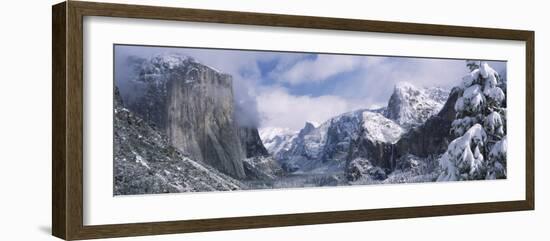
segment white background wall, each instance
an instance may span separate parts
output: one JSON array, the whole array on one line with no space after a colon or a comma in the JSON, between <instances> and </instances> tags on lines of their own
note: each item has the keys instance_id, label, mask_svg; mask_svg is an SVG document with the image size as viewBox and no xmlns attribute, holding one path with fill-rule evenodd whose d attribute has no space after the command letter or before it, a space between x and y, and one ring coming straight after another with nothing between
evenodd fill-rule
<instances>
[{"instance_id":1,"label":"white background wall","mask_svg":"<svg viewBox=\"0 0 550 241\"><path fill-rule=\"evenodd\" d=\"M248 0L220 1L213 0L191 1L143 1L136 0L125 2L138 3L151 3L185 7L307 15L445 24L536 30L536 144L536 211L413 219L248 230L157 236L154 240L187 240L191 241L208 240L340 240L345 239L364 240L368 239L381 240L466 240L549 240L548 225L550 221L549 178L545 173L550 169L545 152L545 135L549 134L545 120L548 116L546 103L550 100L547 92L550 75L544 67L550 66L550 29L547 23L550 19L545 1L473 1L469 0L453 1L400 1L388 0L367 2L342 0L334 1L297 0L257 1ZM7 1L3 3L0 14L0 168L0 240L56 240L50 236L51 202L51 53L51 5L58 1ZM151 236L123 240L153 240Z\"/></svg>"}]
</instances>

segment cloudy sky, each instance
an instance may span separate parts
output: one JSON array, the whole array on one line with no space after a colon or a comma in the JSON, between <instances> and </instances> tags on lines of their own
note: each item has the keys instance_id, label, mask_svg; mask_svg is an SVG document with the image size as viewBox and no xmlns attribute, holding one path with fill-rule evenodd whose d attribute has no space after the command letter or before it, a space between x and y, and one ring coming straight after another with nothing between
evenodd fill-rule
<instances>
[{"instance_id":1,"label":"cloudy sky","mask_svg":"<svg viewBox=\"0 0 550 241\"><path fill-rule=\"evenodd\" d=\"M176 48L116 45L115 50L115 72L124 73L124 60L130 55L147 58L164 53L178 53L188 55L205 64L233 76L235 94L238 102L246 106L251 119L261 127L280 127L298 130L304 126L305 121L322 122L338 114L362 108L375 108L385 106L392 92L394 85L399 82L408 82L419 87L437 86L444 88L451 88L459 84L462 78L468 71L464 60L418 58L345 55L280 52L187 48ZM505 73L506 62L489 62L491 66L501 73ZM123 85L124 78L116 75L117 85Z\"/></svg>"}]
</instances>

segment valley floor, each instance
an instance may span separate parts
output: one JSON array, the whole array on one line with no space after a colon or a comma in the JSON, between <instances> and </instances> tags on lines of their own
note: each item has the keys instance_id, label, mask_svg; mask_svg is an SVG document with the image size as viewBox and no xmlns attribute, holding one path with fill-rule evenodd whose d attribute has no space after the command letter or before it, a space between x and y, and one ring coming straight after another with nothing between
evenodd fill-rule
<instances>
[{"instance_id":1,"label":"valley floor","mask_svg":"<svg viewBox=\"0 0 550 241\"><path fill-rule=\"evenodd\" d=\"M367 175L362 176L358 179L353 181L348 180L347 174L344 170L325 173L312 171L310 172L300 172L300 171L269 180L251 180L243 182L246 190L263 189L298 188L326 187L364 185L389 184L412 183L416 183L435 182L441 171L433 166L431 167L425 166L418 166L401 170L396 170L386 175L384 179L375 176Z\"/></svg>"}]
</instances>

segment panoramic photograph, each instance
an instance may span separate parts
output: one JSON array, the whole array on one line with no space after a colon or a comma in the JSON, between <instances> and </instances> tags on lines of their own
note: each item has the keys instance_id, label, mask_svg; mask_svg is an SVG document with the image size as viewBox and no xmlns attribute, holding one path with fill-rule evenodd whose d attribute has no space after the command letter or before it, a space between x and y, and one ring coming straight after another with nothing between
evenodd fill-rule
<instances>
[{"instance_id":1,"label":"panoramic photograph","mask_svg":"<svg viewBox=\"0 0 550 241\"><path fill-rule=\"evenodd\" d=\"M363 55L176 47L116 44L114 48L113 123L113 195L126 195L297 188L334 187L360 185L493 180L507 178L506 85L506 61L498 60L464 59Z\"/></svg>"}]
</instances>

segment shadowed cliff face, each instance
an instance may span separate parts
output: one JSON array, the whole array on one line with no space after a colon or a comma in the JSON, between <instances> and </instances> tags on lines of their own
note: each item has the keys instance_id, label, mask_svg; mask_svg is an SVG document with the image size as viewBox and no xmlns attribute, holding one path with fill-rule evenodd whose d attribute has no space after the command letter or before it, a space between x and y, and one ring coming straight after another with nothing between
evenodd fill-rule
<instances>
[{"instance_id":1,"label":"shadowed cliff face","mask_svg":"<svg viewBox=\"0 0 550 241\"><path fill-rule=\"evenodd\" d=\"M408 83L403 82L397 84L389 100L387 108L384 113L386 117L393 120L406 129L410 129L413 127L423 124L429 117L433 116L439 112L449 95L449 92L443 89L435 87L427 88L418 88Z\"/></svg>"},{"instance_id":2,"label":"shadowed cliff face","mask_svg":"<svg viewBox=\"0 0 550 241\"><path fill-rule=\"evenodd\" d=\"M231 76L219 73L207 67L195 63L191 63L176 70L168 84L167 108L168 107L166 131L173 146L188 153L194 158L205 162L227 173L239 178L244 178L244 170L241 162L246 157L238 135L237 125L234 119L233 97Z\"/></svg>"},{"instance_id":3,"label":"shadowed cliff face","mask_svg":"<svg viewBox=\"0 0 550 241\"><path fill-rule=\"evenodd\" d=\"M432 154L440 154L444 152L452 139L450 132L451 124L455 117L456 113L454 107L457 99L460 94L460 89L455 88L450 93L446 103L438 114L428 119L424 124L412 129L406 134L396 143L394 148L397 153L400 153L399 157L406 154L412 154L421 157L426 157Z\"/></svg>"},{"instance_id":4,"label":"shadowed cliff face","mask_svg":"<svg viewBox=\"0 0 550 241\"><path fill-rule=\"evenodd\" d=\"M243 160L248 157L268 155L259 137L256 127L240 127L235 118L234 96L231 76L221 73L190 58L179 55L161 55L145 61L137 69L138 75L137 82L143 86L143 95L130 104L129 108L146 120L165 132L172 145L193 159L207 163L223 172L240 179L245 178L245 172L243 166Z\"/></svg>"},{"instance_id":5,"label":"shadowed cliff face","mask_svg":"<svg viewBox=\"0 0 550 241\"><path fill-rule=\"evenodd\" d=\"M114 195L165 193L238 190L246 187L244 184L224 174L202 162L191 159L170 145L166 135L127 109L123 107L123 102L118 93L118 89L115 89L114 114L114 184L113 188Z\"/></svg>"},{"instance_id":6,"label":"shadowed cliff face","mask_svg":"<svg viewBox=\"0 0 550 241\"><path fill-rule=\"evenodd\" d=\"M269 154L267 150L264 146L261 139L257 128L249 127L239 127L239 133L241 142L244 147L245 153L247 158L262 156L268 156Z\"/></svg>"},{"instance_id":7,"label":"shadowed cliff face","mask_svg":"<svg viewBox=\"0 0 550 241\"><path fill-rule=\"evenodd\" d=\"M455 117L455 113L454 106L459 95L459 89L453 89L449 95L448 99L439 113L429 118L422 125L412 128L407 132L394 144L390 143L376 142L363 138L358 139L353 141L349 161L359 157L367 157L372 161L374 165L389 170L393 170L400 164L398 162L400 158L409 154L425 158L431 155L437 155L443 153L452 139L450 131L451 124Z\"/></svg>"}]
</instances>

